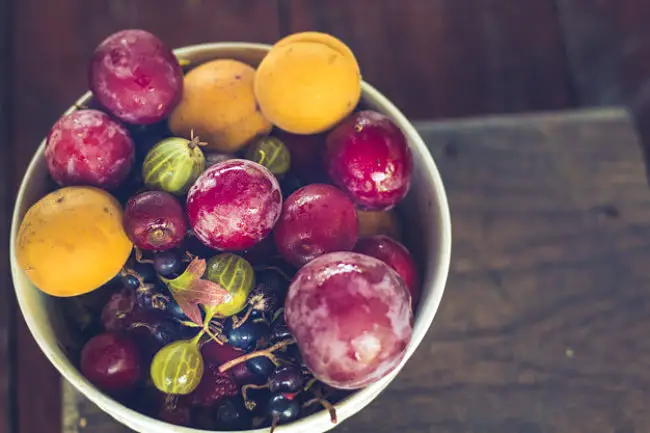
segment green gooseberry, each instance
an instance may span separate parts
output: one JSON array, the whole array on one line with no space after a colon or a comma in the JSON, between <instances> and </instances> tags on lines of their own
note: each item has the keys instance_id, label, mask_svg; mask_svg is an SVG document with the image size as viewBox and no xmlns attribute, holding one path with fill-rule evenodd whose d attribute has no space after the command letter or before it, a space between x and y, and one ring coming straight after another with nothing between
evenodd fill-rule
<instances>
[{"instance_id":1,"label":"green gooseberry","mask_svg":"<svg viewBox=\"0 0 650 433\"><path fill-rule=\"evenodd\" d=\"M203 376L204 368L204 362L197 343L196 338L192 340L179 340L171 343L165 346L156 353L151 363L150 370L151 379L155 387L163 393L177 395L184 395L189 394L194 391L199 384Z\"/></svg>"},{"instance_id":2,"label":"green gooseberry","mask_svg":"<svg viewBox=\"0 0 650 433\"><path fill-rule=\"evenodd\" d=\"M142 175L144 183L149 189L160 190L179 196L186 194L199 175L205 170L206 164L205 156L199 146L200 142L196 136L191 140L178 137L170 137L162 140L152 147L147 154L142 166Z\"/></svg>"},{"instance_id":3,"label":"green gooseberry","mask_svg":"<svg viewBox=\"0 0 650 433\"><path fill-rule=\"evenodd\" d=\"M291 161L290 153L288 149L282 141L275 137L266 136L259 139L250 145L246 154L246 159L259 163L271 171L274 175L278 176L284 174L289 170Z\"/></svg>"},{"instance_id":4,"label":"green gooseberry","mask_svg":"<svg viewBox=\"0 0 650 433\"><path fill-rule=\"evenodd\" d=\"M229 292L231 296L230 300L215 307L209 308L209 312L214 316L221 317L229 317L238 313L243 310L247 303L248 297L255 284L255 274L251 265L247 260L240 256L232 253L223 253L211 258L207 263L206 279L211 281L220 285Z\"/></svg>"}]
</instances>

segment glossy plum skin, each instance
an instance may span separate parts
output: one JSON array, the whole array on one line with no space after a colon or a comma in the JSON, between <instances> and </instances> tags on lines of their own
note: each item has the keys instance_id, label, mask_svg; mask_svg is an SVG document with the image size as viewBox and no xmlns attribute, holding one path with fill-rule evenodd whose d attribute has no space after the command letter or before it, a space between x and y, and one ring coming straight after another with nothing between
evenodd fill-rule
<instances>
[{"instance_id":1,"label":"glossy plum skin","mask_svg":"<svg viewBox=\"0 0 650 433\"><path fill-rule=\"evenodd\" d=\"M356 252L374 257L384 262L394 269L402 278L408 287L411 294L413 305L417 304L420 294L417 269L414 261L409 251L404 245L385 235L376 235L360 239L354 249L355 253Z\"/></svg>"},{"instance_id":2,"label":"glossy plum skin","mask_svg":"<svg viewBox=\"0 0 650 433\"><path fill-rule=\"evenodd\" d=\"M354 204L341 190L333 186L325 184L310 184L296 191L288 197L283 206L282 214L274 231L274 238L279 252L286 261L294 266L299 267L319 256L327 252L352 250L358 238L358 222Z\"/></svg>"},{"instance_id":3,"label":"glossy plum skin","mask_svg":"<svg viewBox=\"0 0 650 433\"><path fill-rule=\"evenodd\" d=\"M106 114L96 110L85 109L73 112L60 118L53 126L48 134L45 155L48 170L53 179L61 186L82 185L93 186L108 190L114 189L124 182L133 167L135 157L134 142L125 128Z\"/></svg>"},{"instance_id":4,"label":"glossy plum skin","mask_svg":"<svg viewBox=\"0 0 650 433\"><path fill-rule=\"evenodd\" d=\"M86 343L82 351L80 368L83 375L92 383L102 390L109 392L119 392L128 390L136 384L141 378L141 368L138 348L134 341L124 335L112 333L103 333L94 337Z\"/></svg>"},{"instance_id":5,"label":"glossy plum skin","mask_svg":"<svg viewBox=\"0 0 650 433\"><path fill-rule=\"evenodd\" d=\"M160 191L146 191L131 198L126 204L124 216L124 227L127 235L136 246L145 250L163 251L179 246L187 233L187 224L184 211L180 203L171 194Z\"/></svg>"},{"instance_id":6,"label":"glossy plum skin","mask_svg":"<svg viewBox=\"0 0 650 433\"><path fill-rule=\"evenodd\" d=\"M250 248L269 235L279 218L282 208L282 195L278 181L268 169L254 162L240 159L232 159L213 166L202 173L188 192L186 207L191 227L196 237L208 247L218 250L240 251Z\"/></svg>"},{"instance_id":7,"label":"glossy plum skin","mask_svg":"<svg viewBox=\"0 0 650 433\"><path fill-rule=\"evenodd\" d=\"M404 282L394 270L378 259L353 252L337 252L323 255L305 265L296 275L289 289L285 305L285 319L290 330L296 339L305 364L317 379L330 386L341 389L357 389L375 382L391 372L402 360L412 333L413 323L410 294Z\"/></svg>"},{"instance_id":8,"label":"glossy plum skin","mask_svg":"<svg viewBox=\"0 0 650 433\"><path fill-rule=\"evenodd\" d=\"M160 39L146 31L129 29L112 34L97 46L91 59L89 70L89 85L97 101L115 116L125 122L133 124L153 124L166 118L181 100L183 85L183 76L182 69L173 53Z\"/></svg>"},{"instance_id":9,"label":"glossy plum skin","mask_svg":"<svg viewBox=\"0 0 650 433\"><path fill-rule=\"evenodd\" d=\"M360 111L351 115L330 132L326 140L325 165L327 173L336 184L349 194L353 201L361 208L367 210L389 210L405 197L410 187L412 174L412 156L405 137L401 130L387 117L374 111Z\"/></svg>"}]
</instances>

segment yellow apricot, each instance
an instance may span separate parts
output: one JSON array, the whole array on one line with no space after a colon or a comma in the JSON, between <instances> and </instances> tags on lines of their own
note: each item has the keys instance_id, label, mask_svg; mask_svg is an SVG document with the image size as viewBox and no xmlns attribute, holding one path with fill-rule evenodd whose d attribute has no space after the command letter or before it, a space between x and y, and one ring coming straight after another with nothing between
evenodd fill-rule
<instances>
[{"instance_id":1,"label":"yellow apricot","mask_svg":"<svg viewBox=\"0 0 650 433\"><path fill-rule=\"evenodd\" d=\"M315 134L328 130L352 112L360 99L361 91L361 76L358 63L351 50L341 41L330 35L317 32L306 32L290 35L275 44L259 65L255 78L255 95L263 113L273 124L286 131L296 134Z\"/></svg>"},{"instance_id":2,"label":"yellow apricot","mask_svg":"<svg viewBox=\"0 0 650 433\"><path fill-rule=\"evenodd\" d=\"M233 153L240 149L258 135L267 135L273 126L264 116L257 105L253 89L255 69L247 64L232 59L218 59L199 65L185 75L182 100L169 117L169 127L175 135L191 139L192 130L206 144L206 148L227 153Z\"/></svg>"},{"instance_id":3,"label":"yellow apricot","mask_svg":"<svg viewBox=\"0 0 650 433\"><path fill-rule=\"evenodd\" d=\"M117 275L130 255L132 244L125 233L122 224L123 212L119 202L109 193L94 187L74 186L57 190L43 197L28 210L21 223L17 237L17 261L33 284L44 292L54 296L64 297L80 295L91 291L101 286Z\"/></svg>"}]
</instances>

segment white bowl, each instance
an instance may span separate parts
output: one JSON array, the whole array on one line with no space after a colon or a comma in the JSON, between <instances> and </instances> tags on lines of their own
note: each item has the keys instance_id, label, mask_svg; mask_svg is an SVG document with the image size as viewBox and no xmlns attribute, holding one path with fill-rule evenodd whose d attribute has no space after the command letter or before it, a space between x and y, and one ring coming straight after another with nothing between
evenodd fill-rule
<instances>
[{"instance_id":1,"label":"white bowl","mask_svg":"<svg viewBox=\"0 0 650 433\"><path fill-rule=\"evenodd\" d=\"M397 369L381 380L351 395L336 405L339 423L367 406L396 376L418 346L429 329L443 295L450 263L451 243L451 228L448 204L443 184L436 166L422 139L412 125L390 101L364 81L362 99L365 105L390 117L401 129L407 137L414 159L413 181L410 193L401 206L404 226L408 227L406 241L422 268L422 295L415 318L414 331L404 359ZM18 303L33 337L50 361L71 384L96 405L120 422L139 433L199 433L203 430L180 427L148 417L128 408L107 396L86 380L68 359L54 330L58 328L60 319L49 298L31 284L16 261L16 236L22 218L28 208L46 193L46 170L43 141L31 161L20 186L13 215L10 242L12 274ZM175 50L176 55L195 64L216 58L234 58L256 66L269 49L268 45L244 43L211 43L186 47ZM325 432L333 428L328 413L323 411L277 428L278 433ZM92 95L88 92L67 110L66 114L89 101ZM268 429L249 430L249 432L267 433Z\"/></svg>"}]
</instances>

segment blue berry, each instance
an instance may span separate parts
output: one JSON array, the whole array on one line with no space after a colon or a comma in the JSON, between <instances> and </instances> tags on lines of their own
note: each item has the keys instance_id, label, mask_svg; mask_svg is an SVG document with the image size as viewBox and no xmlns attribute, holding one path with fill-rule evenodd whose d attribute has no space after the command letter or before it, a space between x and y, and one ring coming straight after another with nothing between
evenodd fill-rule
<instances>
[{"instance_id":1,"label":"blue berry","mask_svg":"<svg viewBox=\"0 0 650 433\"><path fill-rule=\"evenodd\" d=\"M173 276L179 272L181 268L181 261L177 255L170 251L156 253L153 259L153 265L156 271L161 275L165 277Z\"/></svg>"},{"instance_id":2,"label":"blue berry","mask_svg":"<svg viewBox=\"0 0 650 433\"><path fill-rule=\"evenodd\" d=\"M256 322L252 320L248 320L244 323L235 328L233 328L231 319L226 322L225 332L230 344L236 348L246 351L252 351L259 345L263 345L269 341L270 331L269 326L264 322Z\"/></svg>"},{"instance_id":3,"label":"blue berry","mask_svg":"<svg viewBox=\"0 0 650 433\"><path fill-rule=\"evenodd\" d=\"M264 378L268 378L275 370L275 364L268 358L264 356L260 356L253 358L246 361L246 366L248 370L257 375Z\"/></svg>"}]
</instances>

